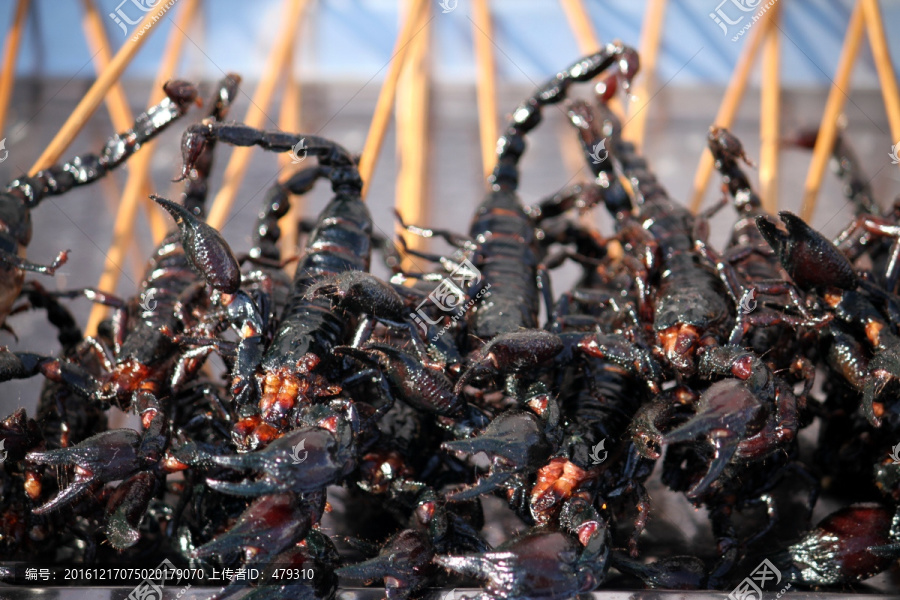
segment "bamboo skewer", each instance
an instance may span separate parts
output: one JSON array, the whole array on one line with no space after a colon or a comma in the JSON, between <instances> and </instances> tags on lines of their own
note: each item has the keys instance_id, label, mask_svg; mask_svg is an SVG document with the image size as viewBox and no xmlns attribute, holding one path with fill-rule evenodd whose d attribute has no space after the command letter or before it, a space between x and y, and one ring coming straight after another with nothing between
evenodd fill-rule
<instances>
[{"instance_id":1,"label":"bamboo skewer","mask_svg":"<svg viewBox=\"0 0 900 600\"><path fill-rule=\"evenodd\" d=\"M780 48L781 31L777 26L781 15L780 4L773 6L773 13L770 18L772 24L768 29L763 47L762 68L761 129L761 146L759 174L762 206L768 213L775 213L778 205L778 171L780 120Z\"/></svg>"},{"instance_id":2,"label":"bamboo skewer","mask_svg":"<svg viewBox=\"0 0 900 600\"><path fill-rule=\"evenodd\" d=\"M107 68L112 59L112 53L100 15L93 0L83 0L84 16L83 24L86 38L94 59L95 69L99 75ZM105 98L105 102L115 129L120 132L129 130L132 126L135 119L128 103L127 97L120 82L116 82L109 90ZM144 207L147 213L150 226L154 239L162 239L166 231L166 224L163 216L149 197L153 187L148 185L142 194ZM130 247L136 248L136 238L131 238Z\"/></svg>"},{"instance_id":3,"label":"bamboo skewer","mask_svg":"<svg viewBox=\"0 0 900 600\"><path fill-rule=\"evenodd\" d=\"M426 3L426 8L421 12L420 21L423 26L411 41L410 46L398 86L398 95L396 104L397 148L400 168L397 177L395 207L405 222L419 223L427 221L426 212L428 192L428 107L429 103L428 54L430 39L430 6ZM412 248L422 248L424 240L400 229L398 224L398 231ZM403 256L402 269L409 271L411 267L409 256ZM410 5L417 0L410 0Z\"/></svg>"},{"instance_id":4,"label":"bamboo skewer","mask_svg":"<svg viewBox=\"0 0 900 600\"><path fill-rule=\"evenodd\" d=\"M561 6L574 35L581 54L586 55L594 53L600 50L601 46L600 40L593 28L591 18L584 5L582 0L560 0ZM618 97L613 97L608 103L614 114L624 121L625 110Z\"/></svg>"},{"instance_id":5,"label":"bamboo skewer","mask_svg":"<svg viewBox=\"0 0 900 600\"><path fill-rule=\"evenodd\" d=\"M149 187L151 162L156 141L151 141L130 160L128 177L113 228L113 239L105 259L103 272L97 286L102 291L113 292L118 283L126 245L133 236L134 221L138 204L144 197L144 191ZM162 85L173 77L186 37L183 33L189 26L196 12L198 0L183 0L176 22L169 35L164 56L154 82L148 104L153 105L160 101L163 94ZM105 316L107 311L105 306L96 303L92 309L85 331L86 335L94 335L100 322Z\"/></svg>"},{"instance_id":6,"label":"bamboo skewer","mask_svg":"<svg viewBox=\"0 0 900 600\"><path fill-rule=\"evenodd\" d=\"M82 0L84 13L83 26L88 46L92 54L96 72L100 75L112 60L112 52L99 14L93 0ZM105 103L116 131L125 131L131 128L134 120L125 92L120 82L116 81L110 87L104 98Z\"/></svg>"},{"instance_id":7,"label":"bamboo skewer","mask_svg":"<svg viewBox=\"0 0 900 600\"><path fill-rule=\"evenodd\" d=\"M861 0L862 9L864 16L869 42L878 74L893 142L900 142L900 95L896 78L896 73L893 67L882 21L880 9L877 0Z\"/></svg>"},{"instance_id":8,"label":"bamboo skewer","mask_svg":"<svg viewBox=\"0 0 900 600\"><path fill-rule=\"evenodd\" d=\"M722 127L731 127L745 91L749 75L752 69L762 41L769 30L772 22L771 18L763 19L759 26L753 29L727 87L715 119L715 125ZM690 207L691 211L696 213L700 207L711 176L714 163L712 155L708 149L704 149L695 177L692 198Z\"/></svg>"},{"instance_id":9,"label":"bamboo skewer","mask_svg":"<svg viewBox=\"0 0 900 600\"><path fill-rule=\"evenodd\" d=\"M495 162L498 134L496 92L496 73L492 50L493 25L487 0L473 0L473 36L477 65L477 79L476 86L479 117L479 128L484 176L490 175Z\"/></svg>"},{"instance_id":10,"label":"bamboo skewer","mask_svg":"<svg viewBox=\"0 0 900 600\"><path fill-rule=\"evenodd\" d=\"M42 154L28 172L32 176L42 169L48 168L57 162L73 140L81 130L106 95L111 86L118 80L124 70L149 37L150 32L156 29L151 25L161 18L168 8L167 4L160 2L157 6L150 10L135 30L140 30L147 27L147 31L136 40L124 44L115 55L107 68L99 76Z\"/></svg>"},{"instance_id":11,"label":"bamboo skewer","mask_svg":"<svg viewBox=\"0 0 900 600\"><path fill-rule=\"evenodd\" d=\"M279 128L284 131L291 132L299 132L301 128L301 92L299 83L293 73L293 54L288 56L286 67L286 78L279 118ZM298 254L299 224L305 202L302 196L290 195L290 207L286 215L280 220L279 225L281 232L280 242L282 260L287 261ZM290 177L298 168L293 162L291 156L283 154L278 158L282 173ZM288 273L292 278L297 266L297 262L290 262L285 267Z\"/></svg>"},{"instance_id":12,"label":"bamboo skewer","mask_svg":"<svg viewBox=\"0 0 900 600\"><path fill-rule=\"evenodd\" d=\"M398 79L411 41L420 29L421 17L425 10L428 0L415 0L409 10L404 24L397 39L389 66L387 75L382 85L359 164L359 171L363 181L362 198L366 197L377 160L387 128L395 98Z\"/></svg>"},{"instance_id":13,"label":"bamboo skewer","mask_svg":"<svg viewBox=\"0 0 900 600\"><path fill-rule=\"evenodd\" d=\"M307 0L285 0L283 27L271 49L266 61L267 66L255 91L243 122L249 127L258 128L262 127L266 118L265 110L270 106L276 85L285 72L285 66L293 49L297 30L304 10L307 4ZM252 147L235 147L224 172L222 187L215 198L206 223L217 229L221 229L227 220L252 156Z\"/></svg>"},{"instance_id":14,"label":"bamboo skewer","mask_svg":"<svg viewBox=\"0 0 900 600\"><path fill-rule=\"evenodd\" d=\"M843 110L846 101L853 68L864 31L863 2L858 2L853 10L845 37L834 81L828 96L812 155L812 157L805 184L803 201L800 216L809 222L815 210L818 194L836 137L839 117Z\"/></svg>"},{"instance_id":15,"label":"bamboo skewer","mask_svg":"<svg viewBox=\"0 0 900 600\"><path fill-rule=\"evenodd\" d=\"M15 79L15 69L23 31L31 0L18 0L12 24L4 45L2 69L2 77L0 77L0 134L5 140L4 128Z\"/></svg>"},{"instance_id":16,"label":"bamboo skewer","mask_svg":"<svg viewBox=\"0 0 900 600\"><path fill-rule=\"evenodd\" d=\"M663 24L665 19L666 0L649 0L645 13L641 36L640 49L641 72L635 87L634 96L642 104L638 107L633 105L631 111L632 115L625 124L623 130L623 138L634 143L637 149L641 150L645 136L646 120L649 112L645 109L651 98L651 88L654 80Z\"/></svg>"}]
</instances>

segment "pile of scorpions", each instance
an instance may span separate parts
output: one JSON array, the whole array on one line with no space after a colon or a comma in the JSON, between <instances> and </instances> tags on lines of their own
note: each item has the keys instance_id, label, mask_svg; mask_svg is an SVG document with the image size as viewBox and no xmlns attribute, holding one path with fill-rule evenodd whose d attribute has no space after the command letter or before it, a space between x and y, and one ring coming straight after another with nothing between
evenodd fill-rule
<instances>
[{"instance_id":1,"label":"pile of scorpions","mask_svg":"<svg viewBox=\"0 0 900 600\"><path fill-rule=\"evenodd\" d=\"M261 565L261 579L228 583L215 598L332 598L340 585L383 585L387 599L424 597L437 588L481 586L480 599L568 598L605 586L729 590L763 557L793 589L864 590L862 581L892 568L900 555L900 204L881 212L851 150L839 136L833 161L856 216L834 241L791 213L768 216L744 169L747 158L738 139L725 129L711 127L707 141L722 181L722 202L698 216L670 198L607 104L638 72L638 55L618 42L573 63L514 109L497 144L495 167L467 234L403 224L408 233L445 240L456 252L445 256L404 248L419 270L402 270L394 242L374 232L355 156L333 141L310 134L264 131L226 120L241 79L231 74L217 84L202 121L188 127L181 140L183 193L178 201L152 197L175 223L154 252L136 295L125 299L93 289L53 291L23 279L27 271L51 275L68 257L43 266L23 258L31 234L30 211L44 199L100 179L188 111L199 91L184 81L167 82L165 98L99 151L9 183L0 196L0 319L26 308L45 309L62 345L58 356L0 350L0 379L44 378L36 416L19 409L0 423L7 458L0 468L0 559L149 564L160 557L202 569ZM315 161L267 190L247 253L237 255L204 219L208 182L217 143L289 153L301 141ZM526 207L517 191L525 140L550 104L572 125L594 178ZM643 530L658 514L645 484L657 466L662 484L708 514L714 547L659 548ZM320 178L329 181L334 195L316 219L304 220L305 244L291 278L281 255L279 220L288 213L290 196L309 193ZM83 296L114 309L95 336L84 337L65 302ZM523 526L493 548L485 539L485 504L505 503ZM347 519L362 514L370 525L339 539L320 525L337 489ZM707 244L707 218L730 201L738 215L726 249ZM792 539L779 538L779 504L797 495L806 520ZM549 271L574 264L581 275L571 290L554 296ZM606 237L578 217L600 205L614 217L615 231ZM111 407L139 416L139 428L107 428ZM810 519L821 492L842 506L816 523ZM274 567L313 569L315 577L284 582ZM570 85L597 79L589 101L567 97ZM369 272L374 253L392 267L389 281ZM224 374L203 368L212 353L222 357ZM791 141L808 148L816 137L807 131Z\"/></svg>"}]
</instances>

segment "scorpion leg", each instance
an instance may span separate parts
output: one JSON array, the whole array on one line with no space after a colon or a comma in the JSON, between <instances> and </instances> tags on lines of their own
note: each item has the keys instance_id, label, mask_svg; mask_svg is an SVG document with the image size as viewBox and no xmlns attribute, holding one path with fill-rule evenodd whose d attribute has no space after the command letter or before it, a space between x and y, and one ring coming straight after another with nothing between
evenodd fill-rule
<instances>
[{"instance_id":1,"label":"scorpion leg","mask_svg":"<svg viewBox=\"0 0 900 600\"><path fill-rule=\"evenodd\" d=\"M0 262L9 267L41 274L50 275L54 275L58 268L67 262L69 250L60 252L54 261L49 265L43 265L31 262L26 259L8 251L0 249Z\"/></svg>"},{"instance_id":2,"label":"scorpion leg","mask_svg":"<svg viewBox=\"0 0 900 600\"><path fill-rule=\"evenodd\" d=\"M208 479L207 484L213 489L228 494L246 496L253 496L287 490L299 493L315 492L337 482L349 472L355 464L353 440L319 427L301 427L271 443L262 450L235 455L214 456L211 461L221 466L240 469L252 469L261 471L260 479L237 482Z\"/></svg>"}]
</instances>

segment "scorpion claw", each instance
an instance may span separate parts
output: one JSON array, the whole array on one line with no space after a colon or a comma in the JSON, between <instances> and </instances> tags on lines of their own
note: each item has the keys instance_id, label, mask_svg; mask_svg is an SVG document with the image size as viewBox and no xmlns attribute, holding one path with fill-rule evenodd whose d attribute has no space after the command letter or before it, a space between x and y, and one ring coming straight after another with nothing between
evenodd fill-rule
<instances>
[{"instance_id":1,"label":"scorpion claw","mask_svg":"<svg viewBox=\"0 0 900 600\"><path fill-rule=\"evenodd\" d=\"M108 502L107 507L108 518L105 530L108 539L113 548L121 551L133 546L140 540L139 525L148 507L155 489L156 478L154 474L149 472L141 472L122 484L116 489Z\"/></svg>"},{"instance_id":2,"label":"scorpion claw","mask_svg":"<svg viewBox=\"0 0 900 600\"><path fill-rule=\"evenodd\" d=\"M361 580L384 578L387 598L406 598L412 593L422 588L428 581L428 573L434 557L434 549L430 538L423 532L411 529L406 529L393 536L385 545L377 556L357 564L345 566L335 571L339 576Z\"/></svg>"},{"instance_id":3,"label":"scorpion claw","mask_svg":"<svg viewBox=\"0 0 900 600\"><path fill-rule=\"evenodd\" d=\"M225 293L231 294L239 290L241 279L240 268L228 244L218 231L200 220L182 206L156 195L151 195L152 199L169 212L175 220L180 230L183 247L188 258L194 268L205 277L210 286Z\"/></svg>"},{"instance_id":4,"label":"scorpion claw","mask_svg":"<svg viewBox=\"0 0 900 600\"><path fill-rule=\"evenodd\" d=\"M688 498L696 498L706 492L712 484L722 473L738 449L738 445L760 413L761 407L758 401L740 380L730 379L714 383L701 397L702 410L686 422L663 436L663 443L668 444L690 441L705 435L714 448L714 456L707 472L688 492Z\"/></svg>"},{"instance_id":5,"label":"scorpion claw","mask_svg":"<svg viewBox=\"0 0 900 600\"><path fill-rule=\"evenodd\" d=\"M883 371L876 370L872 375L866 378L863 389L863 395L861 404L865 415L870 424L875 427L880 427L882 423L882 416L885 410L883 403L876 400L891 378L890 374Z\"/></svg>"},{"instance_id":6,"label":"scorpion claw","mask_svg":"<svg viewBox=\"0 0 900 600\"><path fill-rule=\"evenodd\" d=\"M228 556L235 552L243 551L245 557L249 560L260 554L267 556L278 554L292 546L304 538L324 511L325 497L321 492L298 498L295 494L287 492L261 496L253 501L228 531L193 551L194 558L213 555Z\"/></svg>"},{"instance_id":7,"label":"scorpion claw","mask_svg":"<svg viewBox=\"0 0 900 600\"><path fill-rule=\"evenodd\" d=\"M850 262L830 241L813 229L797 216L787 211L780 211L779 216L787 229L787 233L780 231L768 216L760 216L756 218L757 227L762 235L775 252L784 268L799 288L806 289L829 286L845 289L854 289L858 284L858 279Z\"/></svg>"},{"instance_id":8,"label":"scorpion claw","mask_svg":"<svg viewBox=\"0 0 900 600\"><path fill-rule=\"evenodd\" d=\"M251 496L288 490L298 493L314 492L336 482L354 467L353 447L340 443L337 435L326 429L318 427L302 427L278 439L259 451L236 456L212 456L212 461L220 465L240 469L254 469L262 472L259 479L236 482L207 479L208 485L220 492L242 496Z\"/></svg>"},{"instance_id":9,"label":"scorpion claw","mask_svg":"<svg viewBox=\"0 0 900 600\"><path fill-rule=\"evenodd\" d=\"M69 503L96 482L102 483L128 478L141 469L143 461L140 457L141 436L135 430L125 429L118 429L101 433L91 437L72 447L56 449L44 452L31 452L26 457L27 461L53 466L62 466L74 463L74 482L62 490L53 498L42 506L33 510L37 514L43 514Z\"/></svg>"},{"instance_id":10,"label":"scorpion claw","mask_svg":"<svg viewBox=\"0 0 900 600\"><path fill-rule=\"evenodd\" d=\"M449 492L445 496L448 501L456 502L474 499L482 495L488 494L502 488L515 474L511 472L497 472L481 479L475 484L471 485Z\"/></svg>"}]
</instances>

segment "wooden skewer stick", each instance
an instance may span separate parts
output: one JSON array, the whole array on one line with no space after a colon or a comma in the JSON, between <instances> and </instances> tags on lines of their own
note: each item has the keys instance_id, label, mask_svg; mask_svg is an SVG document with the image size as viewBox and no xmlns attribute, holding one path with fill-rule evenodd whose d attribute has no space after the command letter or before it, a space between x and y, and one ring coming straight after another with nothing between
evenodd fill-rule
<instances>
[{"instance_id":1,"label":"wooden skewer stick","mask_svg":"<svg viewBox=\"0 0 900 600\"><path fill-rule=\"evenodd\" d=\"M491 174L496 158L496 147L498 135L496 92L496 72L492 49L493 25L487 0L473 0L473 36L477 65L477 98L479 117L479 127L484 175L486 177Z\"/></svg>"},{"instance_id":2,"label":"wooden skewer stick","mask_svg":"<svg viewBox=\"0 0 900 600\"><path fill-rule=\"evenodd\" d=\"M101 19L93 0L82 0L84 13L83 26L89 49L92 53L96 71L100 74L108 66L112 59L112 51ZM117 131L125 131L131 128L134 120L125 92L120 82L116 81L109 88L104 99L113 124Z\"/></svg>"},{"instance_id":3,"label":"wooden skewer stick","mask_svg":"<svg viewBox=\"0 0 900 600\"><path fill-rule=\"evenodd\" d=\"M111 292L115 291L121 272L126 246L133 236L134 222L138 204L144 197L144 192L149 186L151 161L156 141L151 141L130 160L129 173L114 224L112 241L104 262L104 269L97 286L102 291ZM194 17L199 0L183 0L175 24L169 35L164 56L154 82L148 104L153 105L159 102L163 97L162 85L173 77L186 37L183 32L188 29ZM107 313L106 306L94 304L85 331L86 335L95 335L99 324Z\"/></svg>"},{"instance_id":4,"label":"wooden skewer stick","mask_svg":"<svg viewBox=\"0 0 900 600\"><path fill-rule=\"evenodd\" d=\"M429 0L414 0L414 4L410 7L404 24L396 41L386 77L382 85L359 164L359 171L363 181L362 198L366 197L377 160L387 128L394 103L398 79L411 41L421 28L421 16Z\"/></svg>"},{"instance_id":5,"label":"wooden skewer stick","mask_svg":"<svg viewBox=\"0 0 900 600\"><path fill-rule=\"evenodd\" d=\"M396 186L395 207L406 223L421 223L426 221L425 210L427 206L428 190L427 166L429 153L428 118L429 94L428 61L430 38L430 7L426 2L426 8L420 14L421 30L411 41L407 60L403 68L398 87L398 96L396 106L396 118L399 164ZM422 248L424 239L400 229L398 224L398 232L412 248ZM412 265L408 254L401 265L404 270L410 270ZM410 5L417 0L410 0Z\"/></svg>"},{"instance_id":6,"label":"wooden skewer stick","mask_svg":"<svg viewBox=\"0 0 900 600\"><path fill-rule=\"evenodd\" d=\"M804 196L800 216L808 222L814 213L819 191L836 138L839 118L844 108L851 80L852 72L864 31L863 3L858 1L853 10L845 37L834 81L828 96L813 151L804 189Z\"/></svg>"},{"instance_id":7,"label":"wooden skewer stick","mask_svg":"<svg viewBox=\"0 0 900 600\"><path fill-rule=\"evenodd\" d=\"M4 45L2 69L2 77L0 77L0 135L6 138L4 127L15 79L15 69L23 31L31 0L18 0L12 24Z\"/></svg>"},{"instance_id":8,"label":"wooden skewer stick","mask_svg":"<svg viewBox=\"0 0 900 600\"><path fill-rule=\"evenodd\" d=\"M646 108L652 96L651 91L655 76L657 59L662 33L662 28L665 18L666 0L649 0L646 8L640 43L640 55L641 67L635 87L634 96L641 105L632 104L629 111L632 115L625 124L623 130L623 138L634 143L636 147L640 152L645 136L646 120L649 112Z\"/></svg>"},{"instance_id":9,"label":"wooden skewer stick","mask_svg":"<svg viewBox=\"0 0 900 600\"><path fill-rule=\"evenodd\" d=\"M98 74L102 73L108 66L112 59L112 51L99 13L93 0L83 0L84 16L83 25L89 48L94 57L95 68ZM109 111L114 128L118 131L125 131L133 127L134 117L121 83L117 82L111 86L105 98L105 102ZM166 231L166 223L164 217L149 196L152 191L152 186L148 186L142 195L144 204L154 239L162 239ZM131 238L129 246L137 249L136 238ZM149 151L145 147L144 152Z\"/></svg>"},{"instance_id":10,"label":"wooden skewer stick","mask_svg":"<svg viewBox=\"0 0 900 600\"><path fill-rule=\"evenodd\" d=\"M288 56L292 53L298 28L307 0L285 0L283 28L272 47L266 62L267 66L255 91L243 122L250 127L259 128L263 126L267 117L264 111L270 106L276 85L284 74ZM253 147L235 147L224 172L222 187L214 200L206 223L217 229L221 229L227 220L252 156Z\"/></svg>"},{"instance_id":11,"label":"wooden skewer stick","mask_svg":"<svg viewBox=\"0 0 900 600\"><path fill-rule=\"evenodd\" d=\"M869 42L878 74L892 136L892 142L897 143L900 139L900 93L885 34L880 9L877 0L861 0Z\"/></svg>"},{"instance_id":12,"label":"wooden skewer stick","mask_svg":"<svg viewBox=\"0 0 900 600\"><path fill-rule=\"evenodd\" d=\"M778 205L778 171L780 120L780 46L781 32L777 25L781 17L780 4L776 3L772 10L772 25L768 29L763 47L762 70L761 114L760 118L761 128L761 147L759 176L760 180L761 200L764 209L770 213L775 213Z\"/></svg>"},{"instance_id":13,"label":"wooden skewer stick","mask_svg":"<svg viewBox=\"0 0 900 600\"><path fill-rule=\"evenodd\" d=\"M299 83L293 72L293 54L289 54L286 66L286 78L279 118L279 128L288 132L299 132L301 128L301 92ZM279 222L279 227L281 231L280 244L282 260L285 261L297 255L298 251L299 227L299 220L302 216L305 203L303 196L290 195L290 207L287 213ZM279 157L279 163L284 174L288 177L294 174L298 167L293 163L291 155L283 154ZM289 263L285 267L288 273L292 278L298 264L294 261Z\"/></svg>"},{"instance_id":14,"label":"wooden skewer stick","mask_svg":"<svg viewBox=\"0 0 900 600\"><path fill-rule=\"evenodd\" d=\"M600 50L601 46L600 40L595 31L589 14L581 0L559 0L575 38L581 54L586 55L594 53ZM610 100L609 105L614 114L624 121L625 110L619 98L615 97Z\"/></svg>"},{"instance_id":15,"label":"wooden skewer stick","mask_svg":"<svg viewBox=\"0 0 900 600\"><path fill-rule=\"evenodd\" d=\"M726 128L731 127L743 96L745 92L748 79L758 53L761 43L769 29L772 19L764 18L752 31L734 71L725 92L715 120L715 125ZM690 207L691 211L696 213L700 207L712 173L714 162L712 155L708 149L704 149L695 177L692 198Z\"/></svg>"},{"instance_id":16,"label":"wooden skewer stick","mask_svg":"<svg viewBox=\"0 0 900 600\"><path fill-rule=\"evenodd\" d=\"M57 162L103 100L112 85L117 82L122 73L155 29L152 25L163 17L168 8L167 3L161 2L148 12L134 31L148 28L137 40L126 42L115 55L109 65L96 80L39 158L30 169L29 174L33 176L40 170L48 168Z\"/></svg>"}]
</instances>

